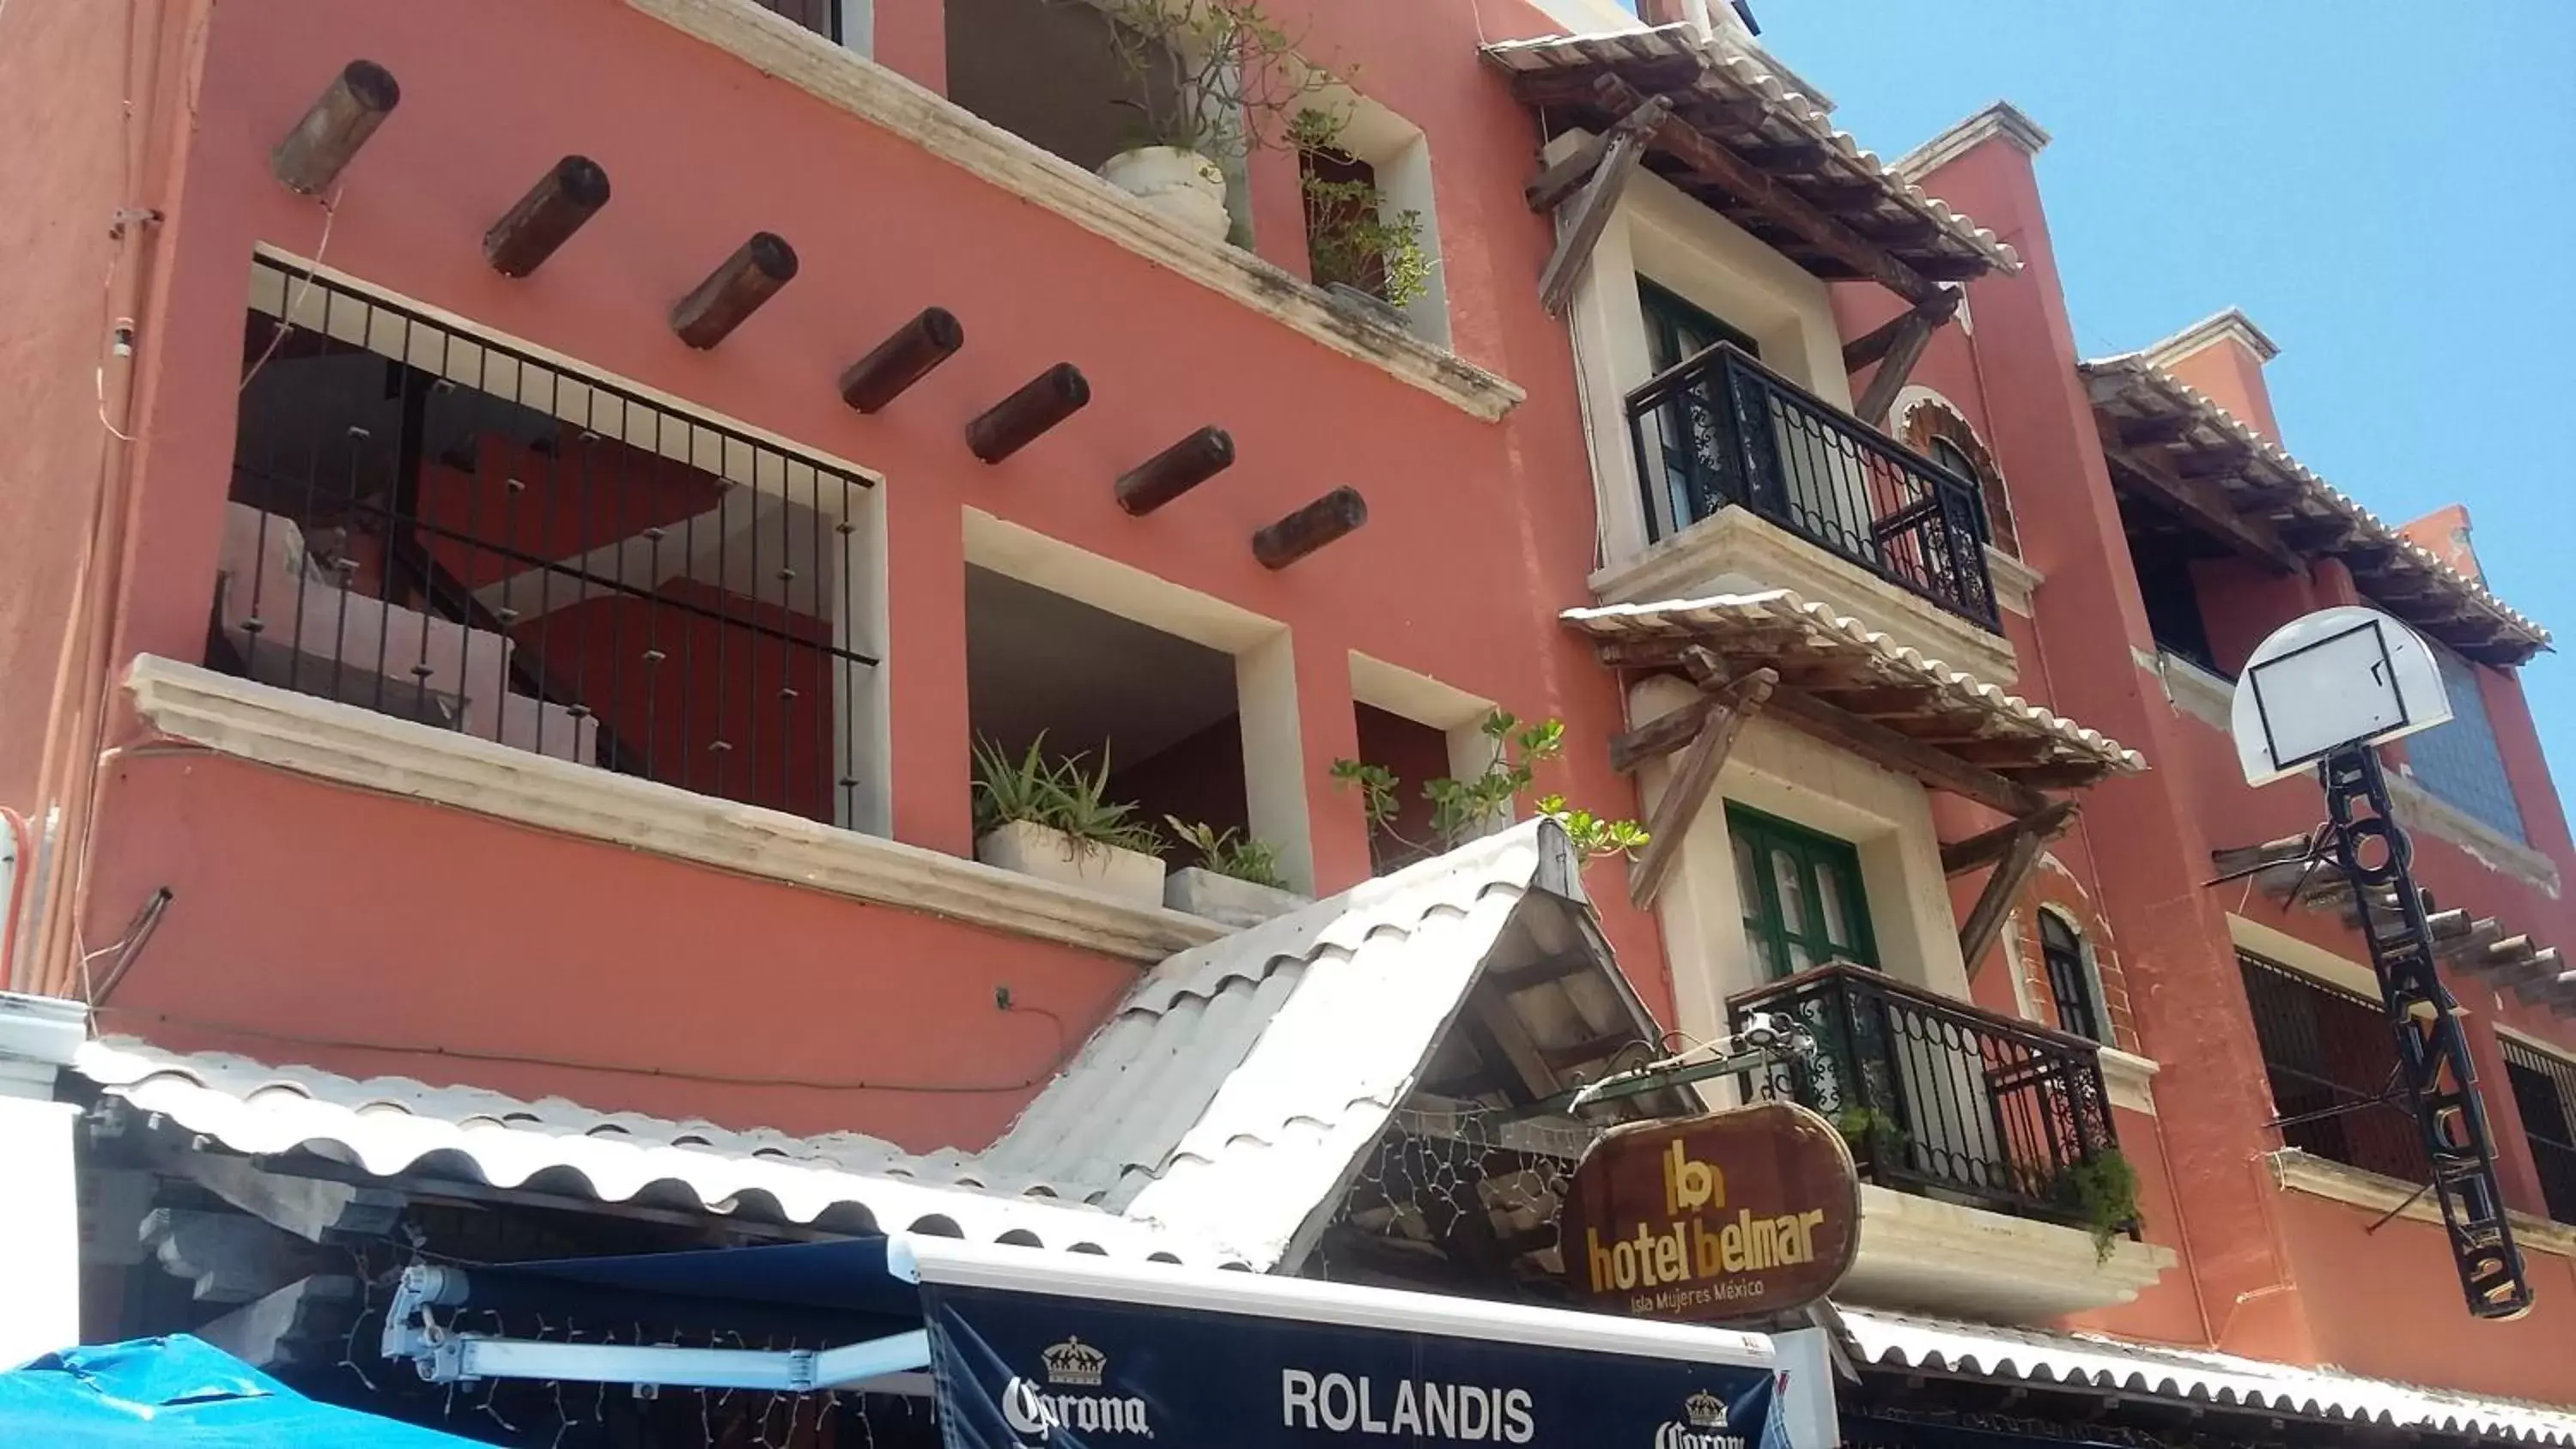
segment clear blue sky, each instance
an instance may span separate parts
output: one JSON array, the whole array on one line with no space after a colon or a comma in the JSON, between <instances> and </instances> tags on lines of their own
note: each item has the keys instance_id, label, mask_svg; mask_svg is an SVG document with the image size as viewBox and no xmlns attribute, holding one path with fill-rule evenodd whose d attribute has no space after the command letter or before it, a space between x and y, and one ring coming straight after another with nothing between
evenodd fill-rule
<instances>
[{"instance_id":1,"label":"clear blue sky","mask_svg":"<svg viewBox=\"0 0 2576 1449\"><path fill-rule=\"evenodd\" d=\"M1891 159L1998 96L2015 102L2054 136L2038 164L2080 345L2088 355L2137 348L2227 305L2241 306L2283 349L2266 371L2286 446L2308 466L2394 524L2455 500L2468 504L2489 583L2510 604L2554 630L2564 653L2542 655L2523 674L2563 799L2576 800L2576 374L2576 22L2576 0L2489 0L2448 6L2353 0L1753 0L1765 47L1836 101L1839 125Z\"/></svg>"}]
</instances>

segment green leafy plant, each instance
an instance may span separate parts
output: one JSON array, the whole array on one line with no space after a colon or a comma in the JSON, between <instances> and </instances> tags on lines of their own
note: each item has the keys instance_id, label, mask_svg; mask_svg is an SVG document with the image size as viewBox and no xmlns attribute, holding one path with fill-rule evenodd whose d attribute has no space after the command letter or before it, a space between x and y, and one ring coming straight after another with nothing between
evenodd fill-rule
<instances>
[{"instance_id":1,"label":"green leafy plant","mask_svg":"<svg viewBox=\"0 0 2576 1449\"><path fill-rule=\"evenodd\" d=\"M2140 1217L2139 1180L2134 1168L2118 1148L2108 1149L2059 1170L2050 1186L2049 1197L2054 1203L2077 1212L2092 1236L2098 1261L2108 1262L2119 1237L2136 1226Z\"/></svg>"},{"instance_id":2,"label":"green leafy plant","mask_svg":"<svg viewBox=\"0 0 2576 1449\"><path fill-rule=\"evenodd\" d=\"M1176 840L1200 853L1202 867L1217 874L1275 889L1288 889L1278 870L1278 852L1276 846L1230 828L1220 832L1205 822L1187 822L1168 814L1165 819Z\"/></svg>"},{"instance_id":3,"label":"green leafy plant","mask_svg":"<svg viewBox=\"0 0 2576 1449\"><path fill-rule=\"evenodd\" d=\"M1866 1147L1877 1153L1889 1153L1903 1147L1908 1140L1908 1135L1891 1114L1872 1107L1855 1105L1843 1109L1833 1120L1837 1131L1856 1152Z\"/></svg>"},{"instance_id":4,"label":"green leafy plant","mask_svg":"<svg viewBox=\"0 0 2576 1449\"><path fill-rule=\"evenodd\" d=\"M1510 713L1495 709L1479 725L1480 732L1494 743L1493 757L1481 774L1465 779L1447 775L1424 781L1420 793L1431 805L1431 828L1439 849L1453 848L1502 817L1533 789L1536 766L1556 760L1564 750L1564 725L1553 719L1525 725ZM1613 820L1570 807L1562 795L1549 794L1534 801L1535 812L1558 823L1585 858L1632 853L1649 842L1648 832L1632 820ZM1360 792L1364 813L1373 829L1413 849L1428 850L1430 844L1405 839L1393 826L1401 811L1400 780L1390 768L1343 757L1330 766L1334 780Z\"/></svg>"},{"instance_id":5,"label":"green leafy plant","mask_svg":"<svg viewBox=\"0 0 2576 1449\"><path fill-rule=\"evenodd\" d=\"M1426 294L1435 263L1423 242L1423 218L1417 210L1390 211L1380 185L1361 177L1333 178L1319 162L1350 164L1336 143L1342 126L1335 118L1311 109L1300 112L1290 127L1290 143L1304 161L1301 181L1310 267L1316 285L1342 284L1372 295L1397 309L1408 306Z\"/></svg>"},{"instance_id":6,"label":"green leafy plant","mask_svg":"<svg viewBox=\"0 0 2576 1449\"><path fill-rule=\"evenodd\" d=\"M1254 0L1061 0L1099 13L1107 23L1111 54L1140 97L1118 102L1136 113L1139 143L1174 146L1217 159L1239 158L1262 146L1286 144L1288 124L1344 83L1340 77L1300 56L1300 42Z\"/></svg>"},{"instance_id":7,"label":"green leafy plant","mask_svg":"<svg viewBox=\"0 0 2576 1449\"><path fill-rule=\"evenodd\" d=\"M1107 797L1111 768L1108 749L1103 747L1096 772L1084 771L1085 753L1053 760L1045 754L1043 731L1016 760L988 739L975 743L974 817L978 835L1015 821L1034 824L1062 832L1076 851L1109 848L1157 854L1164 843L1150 824L1132 818L1138 808L1133 802L1111 802Z\"/></svg>"}]
</instances>

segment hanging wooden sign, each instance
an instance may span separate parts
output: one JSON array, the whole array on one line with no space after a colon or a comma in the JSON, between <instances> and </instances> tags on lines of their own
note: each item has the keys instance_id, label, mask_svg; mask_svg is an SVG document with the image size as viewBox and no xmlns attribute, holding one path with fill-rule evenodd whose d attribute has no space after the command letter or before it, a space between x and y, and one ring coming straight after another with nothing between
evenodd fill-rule
<instances>
[{"instance_id":1,"label":"hanging wooden sign","mask_svg":"<svg viewBox=\"0 0 2576 1449\"><path fill-rule=\"evenodd\" d=\"M1565 1275L1576 1298L1589 1306L1633 1317L1703 1322L1742 1320L1794 1310L1824 1297L1852 1266L1859 1242L1859 1187L1850 1151L1833 1125L1813 1111L1787 1103L1765 1103L1681 1120L1639 1123L1610 1130L1587 1151L1569 1181L1558 1217Z\"/></svg>"}]
</instances>

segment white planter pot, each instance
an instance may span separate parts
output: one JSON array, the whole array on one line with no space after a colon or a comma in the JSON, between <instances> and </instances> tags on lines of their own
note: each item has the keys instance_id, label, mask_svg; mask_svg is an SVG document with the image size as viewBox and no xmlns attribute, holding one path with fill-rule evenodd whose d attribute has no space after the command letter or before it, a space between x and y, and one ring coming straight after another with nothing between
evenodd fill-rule
<instances>
[{"instance_id":1,"label":"white planter pot","mask_svg":"<svg viewBox=\"0 0 2576 1449\"><path fill-rule=\"evenodd\" d=\"M1162 900L1168 908L1239 927L1249 927L1310 904L1309 899L1292 892L1226 876L1198 866L1172 872L1165 880Z\"/></svg>"},{"instance_id":2,"label":"white planter pot","mask_svg":"<svg viewBox=\"0 0 2576 1449\"><path fill-rule=\"evenodd\" d=\"M1151 146L1119 153L1102 166L1098 174L1189 232L1213 240L1224 240L1232 223L1226 209L1226 178L1216 162L1201 154L1172 146Z\"/></svg>"},{"instance_id":3,"label":"white planter pot","mask_svg":"<svg viewBox=\"0 0 2576 1449\"><path fill-rule=\"evenodd\" d=\"M1162 903L1165 863L1154 855L1077 841L1058 830L1026 822L1011 822L977 839L976 858L986 864L1148 906Z\"/></svg>"}]
</instances>

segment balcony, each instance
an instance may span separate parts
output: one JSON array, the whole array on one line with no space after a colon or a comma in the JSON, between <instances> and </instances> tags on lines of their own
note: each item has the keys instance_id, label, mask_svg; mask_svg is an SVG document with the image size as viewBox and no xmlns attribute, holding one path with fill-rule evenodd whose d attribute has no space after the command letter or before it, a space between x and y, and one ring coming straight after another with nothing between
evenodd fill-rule
<instances>
[{"instance_id":1,"label":"balcony","mask_svg":"<svg viewBox=\"0 0 2576 1449\"><path fill-rule=\"evenodd\" d=\"M1855 1298L1895 1306L2039 1317L2126 1302L2174 1260L2168 1251L2136 1241L2136 1222L2107 1222L2085 1206L2087 1180L2120 1150L2096 1044L1989 1012L1895 981L1869 968L1839 964L1813 969L1729 999L1730 1024L1739 1029L1757 1012L1785 1018L1811 1044L1743 1087L1748 1099L1792 1099L1819 1112L1840 1127L1865 1185L1863 1251L1847 1286Z\"/></svg>"},{"instance_id":2,"label":"balcony","mask_svg":"<svg viewBox=\"0 0 2576 1449\"><path fill-rule=\"evenodd\" d=\"M1662 541L1736 506L1990 639L1999 632L1996 598L1984 551L1984 516L1977 485L1902 447L1728 344L1715 345L1661 374L1628 396L1627 413L1651 536ZM1771 578L1768 583L1799 587L1797 580Z\"/></svg>"}]
</instances>

